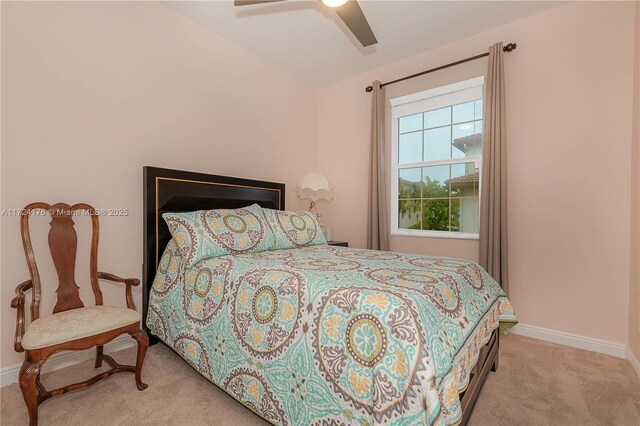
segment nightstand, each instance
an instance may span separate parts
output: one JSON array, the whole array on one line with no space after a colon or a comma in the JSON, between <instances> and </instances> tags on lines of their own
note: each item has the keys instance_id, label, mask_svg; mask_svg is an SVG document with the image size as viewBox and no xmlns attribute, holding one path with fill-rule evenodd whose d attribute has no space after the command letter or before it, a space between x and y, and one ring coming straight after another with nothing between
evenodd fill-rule
<instances>
[{"instance_id":1,"label":"nightstand","mask_svg":"<svg viewBox=\"0 0 640 426\"><path fill-rule=\"evenodd\" d=\"M348 242L340 241L328 241L327 244L333 246L339 246L348 247Z\"/></svg>"}]
</instances>

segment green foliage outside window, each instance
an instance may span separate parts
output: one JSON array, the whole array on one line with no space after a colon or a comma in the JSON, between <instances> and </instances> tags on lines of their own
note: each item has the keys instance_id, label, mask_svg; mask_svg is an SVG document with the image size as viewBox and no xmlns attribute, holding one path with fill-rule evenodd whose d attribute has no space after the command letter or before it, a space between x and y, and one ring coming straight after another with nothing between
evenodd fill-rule
<instances>
[{"instance_id":1,"label":"green foliage outside window","mask_svg":"<svg viewBox=\"0 0 640 426\"><path fill-rule=\"evenodd\" d=\"M410 213L415 215L418 214L421 220L406 229L446 231L459 231L460 227L460 204L458 200L452 199L450 204L448 185L427 177L421 182L411 182L401 179L399 186L399 214L404 215ZM411 198L420 198L420 185L422 185L422 200L411 200Z\"/></svg>"}]
</instances>

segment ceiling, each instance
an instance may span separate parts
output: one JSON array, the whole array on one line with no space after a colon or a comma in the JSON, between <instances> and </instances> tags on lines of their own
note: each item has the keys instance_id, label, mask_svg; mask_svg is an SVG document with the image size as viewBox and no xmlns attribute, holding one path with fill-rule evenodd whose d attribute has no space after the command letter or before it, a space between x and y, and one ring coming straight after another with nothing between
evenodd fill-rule
<instances>
[{"instance_id":1,"label":"ceiling","mask_svg":"<svg viewBox=\"0 0 640 426\"><path fill-rule=\"evenodd\" d=\"M562 2L530 1L432 1L360 0L360 5L378 40L378 45L363 48L333 11L317 0L296 0L252 6L234 7L233 1L171 1L163 3L177 13L201 24L217 34L316 85L329 84L455 41L506 23L558 6Z\"/></svg>"}]
</instances>

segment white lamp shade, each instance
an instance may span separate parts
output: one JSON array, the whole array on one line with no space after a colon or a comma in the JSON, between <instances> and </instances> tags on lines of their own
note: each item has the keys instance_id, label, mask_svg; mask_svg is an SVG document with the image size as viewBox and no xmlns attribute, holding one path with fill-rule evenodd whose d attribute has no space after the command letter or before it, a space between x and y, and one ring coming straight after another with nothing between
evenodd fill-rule
<instances>
[{"instance_id":1,"label":"white lamp shade","mask_svg":"<svg viewBox=\"0 0 640 426\"><path fill-rule=\"evenodd\" d=\"M322 1L326 6L333 7L339 7L345 4L349 0L322 0Z\"/></svg>"},{"instance_id":2,"label":"white lamp shade","mask_svg":"<svg viewBox=\"0 0 640 426\"><path fill-rule=\"evenodd\" d=\"M327 178L319 172L311 172L301 179L298 185L297 194L300 199L308 199L312 201L324 200L328 201L333 198L333 190Z\"/></svg>"}]
</instances>

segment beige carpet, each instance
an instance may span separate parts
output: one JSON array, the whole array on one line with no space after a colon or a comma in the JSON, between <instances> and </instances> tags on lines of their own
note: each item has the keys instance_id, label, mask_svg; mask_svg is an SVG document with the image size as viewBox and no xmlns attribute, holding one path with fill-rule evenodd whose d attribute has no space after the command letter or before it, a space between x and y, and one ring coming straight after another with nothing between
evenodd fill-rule
<instances>
[{"instance_id":1,"label":"beige carpet","mask_svg":"<svg viewBox=\"0 0 640 426\"><path fill-rule=\"evenodd\" d=\"M640 425L640 380L626 360L620 359L513 335L508 335L501 342L500 367L497 373L490 373L470 421L472 426L525 425ZM202 377L164 345L154 345L148 352L143 377L149 388L142 392L137 391L132 374L117 375L85 391L68 394L45 402L40 408L40 425L206 425L261 425L266 423ZM28 421L26 410L17 384L0 389L1 403L0 418L2 425L26 425ZM43 376L44 385L51 388L89 377L95 371L89 362ZM136 354L130 349L116 354L116 359L122 362L133 362Z\"/></svg>"}]
</instances>

